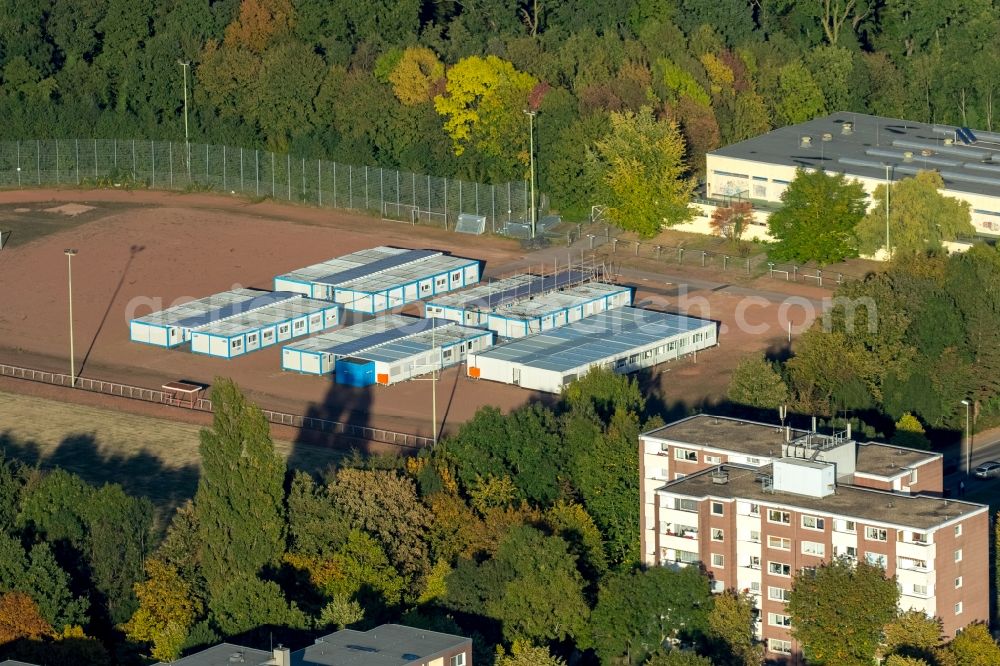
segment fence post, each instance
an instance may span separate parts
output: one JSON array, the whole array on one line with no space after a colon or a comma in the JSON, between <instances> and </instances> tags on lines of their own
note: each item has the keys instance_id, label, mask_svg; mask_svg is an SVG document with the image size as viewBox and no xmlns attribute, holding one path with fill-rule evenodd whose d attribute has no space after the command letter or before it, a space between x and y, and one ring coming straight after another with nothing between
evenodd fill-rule
<instances>
[{"instance_id":1,"label":"fence post","mask_svg":"<svg viewBox=\"0 0 1000 666\"><path fill-rule=\"evenodd\" d=\"M444 188L444 209L446 222L447 222L448 210L448 182L446 176L443 180ZM495 226L495 219L494 224Z\"/></svg>"},{"instance_id":2,"label":"fence post","mask_svg":"<svg viewBox=\"0 0 1000 666\"><path fill-rule=\"evenodd\" d=\"M302 201L305 202L306 198L306 189L305 160L303 156L301 165L302 183Z\"/></svg>"},{"instance_id":3,"label":"fence post","mask_svg":"<svg viewBox=\"0 0 1000 666\"><path fill-rule=\"evenodd\" d=\"M117 139L113 139L113 166L116 171L117 169Z\"/></svg>"},{"instance_id":4,"label":"fence post","mask_svg":"<svg viewBox=\"0 0 1000 666\"><path fill-rule=\"evenodd\" d=\"M491 220L495 227L496 213L496 204L495 185L491 185Z\"/></svg>"},{"instance_id":5,"label":"fence post","mask_svg":"<svg viewBox=\"0 0 1000 666\"><path fill-rule=\"evenodd\" d=\"M257 149L255 149L255 170L256 192L256 196L258 197L260 196L259 173L259 153Z\"/></svg>"},{"instance_id":6,"label":"fence post","mask_svg":"<svg viewBox=\"0 0 1000 666\"><path fill-rule=\"evenodd\" d=\"M384 168L379 166L380 198L379 196L380 204L380 215L383 217L387 217L387 209L385 201L384 190Z\"/></svg>"},{"instance_id":7,"label":"fence post","mask_svg":"<svg viewBox=\"0 0 1000 666\"><path fill-rule=\"evenodd\" d=\"M272 198L276 198L275 172L275 154L271 151L271 158L272 190L271 194Z\"/></svg>"},{"instance_id":8,"label":"fence post","mask_svg":"<svg viewBox=\"0 0 1000 666\"><path fill-rule=\"evenodd\" d=\"M348 209L353 211L353 166L349 164L349 204Z\"/></svg>"},{"instance_id":9,"label":"fence post","mask_svg":"<svg viewBox=\"0 0 1000 666\"><path fill-rule=\"evenodd\" d=\"M223 156L222 160L223 164L223 190L228 189L227 182L226 156L226 147L224 144L222 148L223 152Z\"/></svg>"},{"instance_id":10,"label":"fence post","mask_svg":"<svg viewBox=\"0 0 1000 666\"><path fill-rule=\"evenodd\" d=\"M322 172L321 168L322 164L322 159L317 159L318 184L318 205L322 207Z\"/></svg>"},{"instance_id":11,"label":"fence post","mask_svg":"<svg viewBox=\"0 0 1000 666\"><path fill-rule=\"evenodd\" d=\"M679 246L678 251L678 264L682 263L683 259L684 248Z\"/></svg>"},{"instance_id":12,"label":"fence post","mask_svg":"<svg viewBox=\"0 0 1000 666\"><path fill-rule=\"evenodd\" d=\"M706 263L707 252L706 251L702 251L702 261L701 263L702 267L705 267Z\"/></svg>"},{"instance_id":13,"label":"fence post","mask_svg":"<svg viewBox=\"0 0 1000 666\"><path fill-rule=\"evenodd\" d=\"M462 194L462 181L460 178L458 181L459 187L459 191L458 214L461 215L463 207Z\"/></svg>"},{"instance_id":14,"label":"fence post","mask_svg":"<svg viewBox=\"0 0 1000 666\"><path fill-rule=\"evenodd\" d=\"M40 169L40 140L36 140L36 170L37 184L41 186Z\"/></svg>"},{"instance_id":15,"label":"fence post","mask_svg":"<svg viewBox=\"0 0 1000 666\"><path fill-rule=\"evenodd\" d=\"M773 279L774 266L774 262L768 262L769 272L769 278Z\"/></svg>"},{"instance_id":16,"label":"fence post","mask_svg":"<svg viewBox=\"0 0 1000 666\"><path fill-rule=\"evenodd\" d=\"M476 206L475 213L478 217L479 213L479 207L478 188L479 184L477 181L475 184L475 202Z\"/></svg>"},{"instance_id":17,"label":"fence post","mask_svg":"<svg viewBox=\"0 0 1000 666\"><path fill-rule=\"evenodd\" d=\"M240 186L241 194L245 193L244 178L243 150L241 146L240 151Z\"/></svg>"},{"instance_id":18,"label":"fence post","mask_svg":"<svg viewBox=\"0 0 1000 666\"><path fill-rule=\"evenodd\" d=\"M56 156L56 184L58 185L60 181L59 178L59 169L60 165L59 156L59 142L57 138L55 142L56 150L55 148Z\"/></svg>"},{"instance_id":19,"label":"fence post","mask_svg":"<svg viewBox=\"0 0 1000 666\"><path fill-rule=\"evenodd\" d=\"M172 142L168 142L168 159L170 167L170 187L173 188L173 177L172 146Z\"/></svg>"},{"instance_id":20,"label":"fence post","mask_svg":"<svg viewBox=\"0 0 1000 666\"><path fill-rule=\"evenodd\" d=\"M287 200L291 202L291 187L290 158L290 154L286 154L286 170L287 192Z\"/></svg>"},{"instance_id":21,"label":"fence post","mask_svg":"<svg viewBox=\"0 0 1000 666\"><path fill-rule=\"evenodd\" d=\"M337 164L335 161L333 164L333 206L335 209L337 205L336 201L337 189L336 172Z\"/></svg>"},{"instance_id":22,"label":"fence post","mask_svg":"<svg viewBox=\"0 0 1000 666\"><path fill-rule=\"evenodd\" d=\"M746 274L750 276L750 259L749 256L746 260Z\"/></svg>"},{"instance_id":23,"label":"fence post","mask_svg":"<svg viewBox=\"0 0 1000 666\"><path fill-rule=\"evenodd\" d=\"M151 152L150 156L151 162L151 187L155 189L155 144L151 139L150 143L151 147Z\"/></svg>"},{"instance_id":24,"label":"fence post","mask_svg":"<svg viewBox=\"0 0 1000 666\"><path fill-rule=\"evenodd\" d=\"M80 183L80 170L79 147L79 139L75 139L76 164L76 175L77 185L81 184Z\"/></svg>"},{"instance_id":25,"label":"fence post","mask_svg":"<svg viewBox=\"0 0 1000 666\"><path fill-rule=\"evenodd\" d=\"M137 169L136 158L135 145L135 141L133 138L132 143L133 170L132 168L133 175L133 181L137 180Z\"/></svg>"},{"instance_id":26,"label":"fence post","mask_svg":"<svg viewBox=\"0 0 1000 666\"><path fill-rule=\"evenodd\" d=\"M729 259L728 255L724 255L723 257L724 265L724 271L726 271L728 266L728 259Z\"/></svg>"}]
</instances>

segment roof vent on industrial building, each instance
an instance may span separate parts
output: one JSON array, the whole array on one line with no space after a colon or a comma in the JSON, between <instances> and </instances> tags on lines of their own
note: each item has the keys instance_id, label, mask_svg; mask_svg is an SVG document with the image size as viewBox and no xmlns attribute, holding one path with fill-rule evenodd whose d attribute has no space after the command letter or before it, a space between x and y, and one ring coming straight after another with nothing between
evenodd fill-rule
<instances>
[{"instance_id":1,"label":"roof vent on industrial building","mask_svg":"<svg viewBox=\"0 0 1000 666\"><path fill-rule=\"evenodd\" d=\"M842 124L841 128L844 135L848 135L853 133L854 126L854 122L847 121Z\"/></svg>"},{"instance_id":2,"label":"roof vent on industrial building","mask_svg":"<svg viewBox=\"0 0 1000 666\"><path fill-rule=\"evenodd\" d=\"M812 144L812 136L802 136L800 139L800 147L810 147Z\"/></svg>"},{"instance_id":3,"label":"roof vent on industrial building","mask_svg":"<svg viewBox=\"0 0 1000 666\"><path fill-rule=\"evenodd\" d=\"M911 151L904 151L903 156L904 163L905 162L911 162L913 158L913 152Z\"/></svg>"},{"instance_id":4,"label":"roof vent on industrial building","mask_svg":"<svg viewBox=\"0 0 1000 666\"><path fill-rule=\"evenodd\" d=\"M827 142L828 142L832 140L832 134L828 132L826 132L822 134L822 141Z\"/></svg>"}]
</instances>

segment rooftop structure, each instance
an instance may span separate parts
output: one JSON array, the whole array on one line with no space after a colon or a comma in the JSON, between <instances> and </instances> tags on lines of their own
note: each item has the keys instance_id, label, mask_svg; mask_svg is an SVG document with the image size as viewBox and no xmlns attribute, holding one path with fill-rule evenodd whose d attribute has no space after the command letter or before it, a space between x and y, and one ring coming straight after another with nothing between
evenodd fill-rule
<instances>
[{"instance_id":1,"label":"rooftop structure","mask_svg":"<svg viewBox=\"0 0 1000 666\"><path fill-rule=\"evenodd\" d=\"M572 324L498 345L484 352L469 355L468 374L472 377L513 384L536 390L557 393L567 384L594 367L604 366L617 372L630 372L655 365L717 344L715 322L677 315L629 307L624 307L599 313Z\"/></svg>"},{"instance_id":2,"label":"rooftop structure","mask_svg":"<svg viewBox=\"0 0 1000 666\"><path fill-rule=\"evenodd\" d=\"M504 338L519 338L557 328L607 310L632 305L632 288L596 282L590 282L569 287L515 303L487 314L485 326Z\"/></svg>"},{"instance_id":3,"label":"rooftop structure","mask_svg":"<svg viewBox=\"0 0 1000 666\"><path fill-rule=\"evenodd\" d=\"M385 311L415 301L478 283L480 276L480 261L446 255L438 251L377 247L346 255L275 277L275 288L298 292L317 298L332 300L351 310L372 314Z\"/></svg>"},{"instance_id":4,"label":"rooftop structure","mask_svg":"<svg viewBox=\"0 0 1000 666\"><path fill-rule=\"evenodd\" d=\"M191 340L191 333L194 329L281 303L301 298L300 294L288 292L269 292L251 289L235 289L177 305L131 320L130 324L131 340L166 347L176 347Z\"/></svg>"},{"instance_id":5,"label":"rooftop structure","mask_svg":"<svg viewBox=\"0 0 1000 666\"><path fill-rule=\"evenodd\" d=\"M224 358L232 358L301 336L319 332L339 325L340 307L327 301L308 298L293 293L293 298L281 299L249 312L236 314L193 329L191 333L191 348L193 352Z\"/></svg>"},{"instance_id":6,"label":"rooftop structure","mask_svg":"<svg viewBox=\"0 0 1000 666\"><path fill-rule=\"evenodd\" d=\"M282 358L283 369L313 374L334 374L338 383L364 387L376 383L388 385L459 363L465 359L470 351L479 351L492 345L494 333L480 329L461 326L445 319L423 319L398 315L389 315L308 339L284 348Z\"/></svg>"},{"instance_id":7,"label":"rooftop structure","mask_svg":"<svg viewBox=\"0 0 1000 666\"><path fill-rule=\"evenodd\" d=\"M230 643L221 643L169 663L179 666L264 666L272 661L274 654L270 652L241 646Z\"/></svg>"},{"instance_id":8,"label":"rooftop structure","mask_svg":"<svg viewBox=\"0 0 1000 666\"><path fill-rule=\"evenodd\" d=\"M936 170L945 182L943 194L970 202L972 210L972 222L978 234L1000 236L1000 133L845 112L840 112L795 125L783 127L753 138L712 151L706 157L708 196L713 197L737 196L776 203L798 169L820 169L858 179L870 194L878 185L912 176L923 170Z\"/></svg>"}]
</instances>

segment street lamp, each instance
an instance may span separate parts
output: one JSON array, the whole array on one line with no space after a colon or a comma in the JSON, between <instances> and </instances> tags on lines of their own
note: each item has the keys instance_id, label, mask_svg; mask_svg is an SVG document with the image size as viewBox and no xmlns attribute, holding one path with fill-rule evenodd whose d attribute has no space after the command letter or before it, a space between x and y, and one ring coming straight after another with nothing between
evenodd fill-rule
<instances>
[{"instance_id":1,"label":"street lamp","mask_svg":"<svg viewBox=\"0 0 1000 666\"><path fill-rule=\"evenodd\" d=\"M76 377L75 370L74 343L73 322L72 262L72 258L79 252L75 249L65 249L64 252L66 254L68 262L68 292L69 316L70 363L71 386L75 387L75 381Z\"/></svg>"},{"instance_id":2,"label":"street lamp","mask_svg":"<svg viewBox=\"0 0 1000 666\"><path fill-rule=\"evenodd\" d=\"M887 259L891 259L890 238L889 232L890 200L890 174L891 164L885 164L886 172L886 194L885 198L886 208L886 245Z\"/></svg>"},{"instance_id":3,"label":"street lamp","mask_svg":"<svg viewBox=\"0 0 1000 666\"><path fill-rule=\"evenodd\" d=\"M531 218L530 216L531 232L530 236L533 241L536 235L536 217L535 194L535 176L534 153L533 138L534 134L533 129L533 121L538 112L525 109L524 112L529 118L529 151L530 173Z\"/></svg>"},{"instance_id":4,"label":"street lamp","mask_svg":"<svg viewBox=\"0 0 1000 666\"><path fill-rule=\"evenodd\" d=\"M178 60L178 64L182 66L183 70L183 82L184 88L183 92L184 106L185 149L186 160L186 164L189 181L191 177L191 166L188 125L187 76L190 62L185 62Z\"/></svg>"},{"instance_id":5,"label":"street lamp","mask_svg":"<svg viewBox=\"0 0 1000 666\"><path fill-rule=\"evenodd\" d=\"M970 413L971 401L967 399L963 399L960 403L966 406L966 442L965 471L967 476L970 472L971 460L971 450L972 446L971 439L971 428Z\"/></svg>"}]
</instances>

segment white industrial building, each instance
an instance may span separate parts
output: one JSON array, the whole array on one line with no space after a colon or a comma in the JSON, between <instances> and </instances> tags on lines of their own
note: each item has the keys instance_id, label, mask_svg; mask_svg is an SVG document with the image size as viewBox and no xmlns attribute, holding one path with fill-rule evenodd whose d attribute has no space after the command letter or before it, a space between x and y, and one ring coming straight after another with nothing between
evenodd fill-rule
<instances>
[{"instance_id":1,"label":"white industrial building","mask_svg":"<svg viewBox=\"0 0 1000 666\"><path fill-rule=\"evenodd\" d=\"M443 318L471 326L485 326L491 313L511 306L522 301L547 294L559 289L579 284L590 278L593 272L570 269L547 275L520 274L480 284L456 293L446 294L428 301L425 306L425 316Z\"/></svg>"},{"instance_id":2,"label":"white industrial building","mask_svg":"<svg viewBox=\"0 0 1000 666\"><path fill-rule=\"evenodd\" d=\"M287 292L271 292L249 289L235 289L178 305L130 321L130 337L132 341L170 348L192 341L193 332L223 322L233 322L237 319L249 316L267 315L277 311L294 301L301 301L293 308L296 312L303 309L311 314L322 313L325 326L336 325L338 318L337 308L331 308L329 303L319 303L302 298L302 294ZM271 341L256 341L254 348L274 343L278 339L276 330Z\"/></svg>"},{"instance_id":3,"label":"white industrial building","mask_svg":"<svg viewBox=\"0 0 1000 666\"><path fill-rule=\"evenodd\" d=\"M590 282L570 287L516 303L488 314L485 326L504 338L519 338L557 328L605 311L632 305L632 288L597 282Z\"/></svg>"},{"instance_id":4,"label":"white industrial building","mask_svg":"<svg viewBox=\"0 0 1000 666\"><path fill-rule=\"evenodd\" d=\"M603 312L565 326L501 344L482 352L469 354L467 373L470 377L517 385L540 391L559 393L564 386L595 367L605 367L619 373L626 373L649 367L717 345L716 322L631 307L624 307Z\"/></svg>"},{"instance_id":5,"label":"white industrial building","mask_svg":"<svg viewBox=\"0 0 1000 666\"><path fill-rule=\"evenodd\" d=\"M239 312L227 317L217 319L193 329L191 335L191 348L193 352L224 358L231 358L298 337L315 333L335 327L339 324L340 307L327 301L307 298L297 294L290 294L291 298L282 299L248 312Z\"/></svg>"},{"instance_id":6,"label":"white industrial building","mask_svg":"<svg viewBox=\"0 0 1000 666\"><path fill-rule=\"evenodd\" d=\"M275 289L298 292L312 297L335 301L349 310L372 314L382 312L416 301L478 283L480 278L480 264L479 260L450 256L438 251L377 247L346 255L274 277Z\"/></svg>"},{"instance_id":7,"label":"white industrial building","mask_svg":"<svg viewBox=\"0 0 1000 666\"><path fill-rule=\"evenodd\" d=\"M839 112L803 123L779 128L765 134L712 151L706 155L706 195L711 199L737 198L777 203L798 169L822 169L829 173L841 173L860 182L870 195L878 185L911 177L924 170L937 170L945 184L942 194L969 202L973 227L979 235L1000 237L1000 133L845 112Z\"/></svg>"},{"instance_id":8,"label":"white industrial building","mask_svg":"<svg viewBox=\"0 0 1000 666\"><path fill-rule=\"evenodd\" d=\"M424 319L400 315L387 315L286 346L282 351L282 369L310 374L334 374L337 383L354 386L389 385L463 362L469 354L492 346L494 333L482 329L466 327L444 319Z\"/></svg>"}]
</instances>

